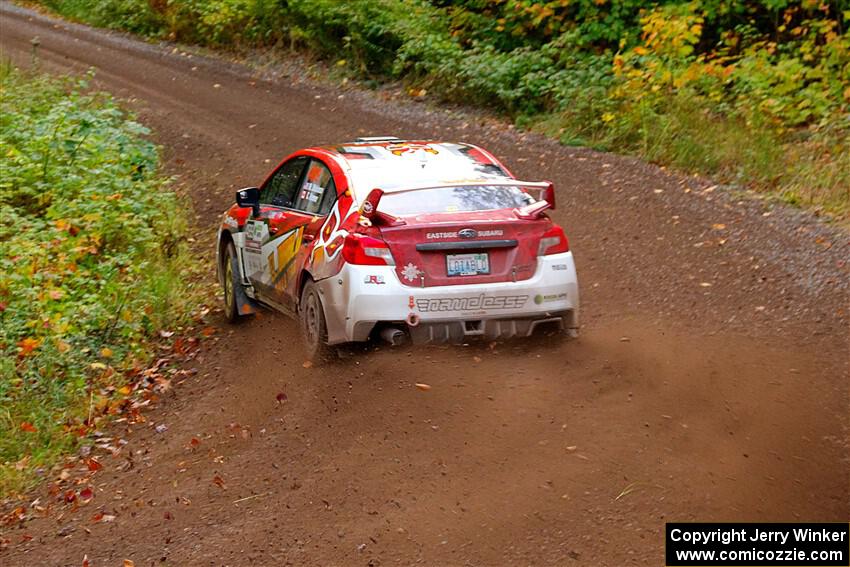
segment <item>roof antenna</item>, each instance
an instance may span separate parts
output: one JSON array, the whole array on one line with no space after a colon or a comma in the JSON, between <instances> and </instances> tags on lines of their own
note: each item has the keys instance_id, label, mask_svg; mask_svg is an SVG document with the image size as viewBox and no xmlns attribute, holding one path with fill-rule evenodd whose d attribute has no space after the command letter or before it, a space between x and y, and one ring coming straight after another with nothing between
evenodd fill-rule
<instances>
[{"instance_id":1,"label":"roof antenna","mask_svg":"<svg viewBox=\"0 0 850 567\"><path fill-rule=\"evenodd\" d=\"M401 141L401 139L397 137L393 136L365 136L363 137L358 137L355 139L355 143L365 143L388 142L392 142Z\"/></svg>"}]
</instances>

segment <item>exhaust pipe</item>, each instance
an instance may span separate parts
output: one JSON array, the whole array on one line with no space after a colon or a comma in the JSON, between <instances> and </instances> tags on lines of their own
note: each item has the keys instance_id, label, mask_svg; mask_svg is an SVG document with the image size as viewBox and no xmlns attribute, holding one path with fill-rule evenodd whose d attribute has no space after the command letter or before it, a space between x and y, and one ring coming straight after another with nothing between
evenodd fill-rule
<instances>
[{"instance_id":1,"label":"exhaust pipe","mask_svg":"<svg viewBox=\"0 0 850 567\"><path fill-rule=\"evenodd\" d=\"M405 333L401 330L397 328L393 327L388 327L381 330L380 335L384 340L393 346L397 346L401 345L405 342L406 338Z\"/></svg>"},{"instance_id":2,"label":"exhaust pipe","mask_svg":"<svg viewBox=\"0 0 850 567\"><path fill-rule=\"evenodd\" d=\"M420 320L419 316L415 313L411 312L408 316L406 320L407 325L410 327L415 327L419 325Z\"/></svg>"}]
</instances>

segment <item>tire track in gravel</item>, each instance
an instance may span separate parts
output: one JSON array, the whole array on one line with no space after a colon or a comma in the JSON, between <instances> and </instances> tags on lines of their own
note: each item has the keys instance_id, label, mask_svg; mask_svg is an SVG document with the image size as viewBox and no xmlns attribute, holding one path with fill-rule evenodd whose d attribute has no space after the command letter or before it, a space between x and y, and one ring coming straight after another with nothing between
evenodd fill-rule
<instances>
[{"instance_id":1,"label":"tire track in gravel","mask_svg":"<svg viewBox=\"0 0 850 567\"><path fill-rule=\"evenodd\" d=\"M0 7L0 49L21 65L29 64L31 37L39 36L41 66L57 73L97 67L97 84L128 100L164 146L167 169L193 198L199 237L213 239L216 219L239 186L257 183L279 158L300 146L333 142L368 133L463 139L490 147L522 178L552 178L559 190L556 220L565 226L577 258L583 294L583 334L579 340L561 344L547 338L454 348L392 349L375 345L323 370L303 368L295 324L271 313L223 332L203 347L197 375L151 413L148 425L167 423L168 432L159 436L150 426L123 433L139 465L127 472L112 458L95 478L96 504L116 513L115 523L92 525L86 509L31 522L7 534L14 544L0 555L5 565L79 565L85 553L98 566L131 558L139 565L349 565L422 563L428 565L641 565L661 562L665 520L844 521L850 512L848 445L847 237L801 213L734 196L699 179L676 175L632 159L561 146L473 114L441 110L300 79L298 67L283 67L275 80L232 64L44 18L3 3ZM185 446L193 436L203 440L198 451ZM433 385L428 393L414 389L416 381ZM283 390L290 400L280 405L275 396ZM211 482L216 474L225 481L223 490Z\"/></svg>"}]
</instances>

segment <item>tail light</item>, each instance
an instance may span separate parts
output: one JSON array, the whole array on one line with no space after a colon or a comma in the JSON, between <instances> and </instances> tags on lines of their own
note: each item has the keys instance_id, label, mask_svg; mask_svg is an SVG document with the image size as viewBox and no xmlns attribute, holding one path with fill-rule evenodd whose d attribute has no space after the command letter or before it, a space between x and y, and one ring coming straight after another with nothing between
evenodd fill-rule
<instances>
[{"instance_id":1,"label":"tail light","mask_svg":"<svg viewBox=\"0 0 850 567\"><path fill-rule=\"evenodd\" d=\"M562 228L556 225L545 232L539 243L538 252L538 256L542 256L567 252L569 251L569 244L566 236Z\"/></svg>"},{"instance_id":2,"label":"tail light","mask_svg":"<svg viewBox=\"0 0 850 567\"><path fill-rule=\"evenodd\" d=\"M350 264L363 265L395 265L394 259L388 246L384 241L376 238L355 233L350 233L345 238L342 251L343 258Z\"/></svg>"}]
</instances>

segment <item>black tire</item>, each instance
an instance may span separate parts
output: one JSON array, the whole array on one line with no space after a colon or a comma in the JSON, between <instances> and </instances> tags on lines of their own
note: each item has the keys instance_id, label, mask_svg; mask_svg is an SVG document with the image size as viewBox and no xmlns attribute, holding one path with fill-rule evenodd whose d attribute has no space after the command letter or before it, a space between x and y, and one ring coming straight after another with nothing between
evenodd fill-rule
<instances>
[{"instance_id":1,"label":"black tire","mask_svg":"<svg viewBox=\"0 0 850 567\"><path fill-rule=\"evenodd\" d=\"M307 356L311 362L320 364L331 360L332 349L327 343L327 327L323 309L317 286L313 281L308 281L303 288L299 304L299 315L301 327L301 332Z\"/></svg>"},{"instance_id":2,"label":"black tire","mask_svg":"<svg viewBox=\"0 0 850 567\"><path fill-rule=\"evenodd\" d=\"M236 323L245 317L239 311L239 307L238 294L245 294L238 276L238 260L235 248L233 242L228 242L225 248L221 269L221 281L223 292L224 311L226 319L232 323Z\"/></svg>"}]
</instances>

